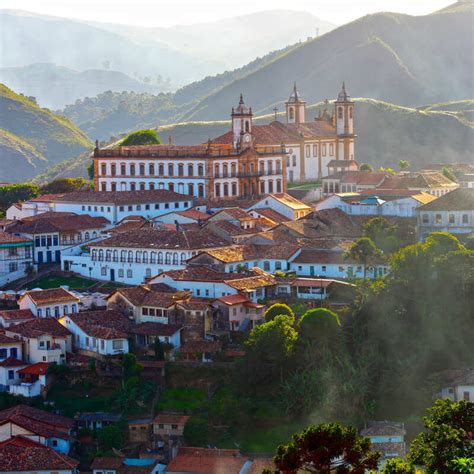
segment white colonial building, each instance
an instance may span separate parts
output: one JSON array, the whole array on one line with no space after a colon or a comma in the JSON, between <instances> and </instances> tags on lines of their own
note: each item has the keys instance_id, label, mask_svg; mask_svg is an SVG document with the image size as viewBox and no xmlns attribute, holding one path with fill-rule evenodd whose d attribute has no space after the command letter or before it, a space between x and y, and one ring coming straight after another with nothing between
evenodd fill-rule
<instances>
[{"instance_id":1,"label":"white colonial building","mask_svg":"<svg viewBox=\"0 0 474 474\"><path fill-rule=\"evenodd\" d=\"M26 271L33 263L33 255L32 251L33 243L29 238L17 236L4 232L0 232L0 288L9 283L23 277L26 275Z\"/></svg>"}]
</instances>

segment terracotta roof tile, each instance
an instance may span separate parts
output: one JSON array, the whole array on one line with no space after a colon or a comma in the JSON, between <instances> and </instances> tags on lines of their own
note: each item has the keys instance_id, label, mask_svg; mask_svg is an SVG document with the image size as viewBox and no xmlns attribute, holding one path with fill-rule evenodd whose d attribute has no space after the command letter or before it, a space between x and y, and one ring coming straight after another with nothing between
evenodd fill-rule
<instances>
[{"instance_id":1,"label":"terracotta roof tile","mask_svg":"<svg viewBox=\"0 0 474 474\"><path fill-rule=\"evenodd\" d=\"M0 345L17 344L20 342L11 337L9 337L2 333L0 333Z\"/></svg>"},{"instance_id":2,"label":"terracotta roof tile","mask_svg":"<svg viewBox=\"0 0 474 474\"><path fill-rule=\"evenodd\" d=\"M78 297L63 288L53 288L49 289L28 291L20 298L20 301L28 295L35 304L40 305L51 303L56 303L73 301L78 302L81 300Z\"/></svg>"},{"instance_id":3,"label":"terracotta roof tile","mask_svg":"<svg viewBox=\"0 0 474 474\"><path fill-rule=\"evenodd\" d=\"M17 309L13 310L6 310L0 311L0 317L7 321L20 320L25 320L34 319L35 315L28 309Z\"/></svg>"},{"instance_id":4,"label":"terracotta roof tile","mask_svg":"<svg viewBox=\"0 0 474 474\"><path fill-rule=\"evenodd\" d=\"M10 357L0 362L0 366L5 367L16 367L29 365L27 363L18 359L13 357Z\"/></svg>"},{"instance_id":5,"label":"terracotta roof tile","mask_svg":"<svg viewBox=\"0 0 474 474\"><path fill-rule=\"evenodd\" d=\"M109 222L105 217L92 217L88 215L72 215L59 217L55 215L48 217L41 214L32 219L26 219L18 220L6 230L11 233L17 233L34 234L52 232L68 232L91 229L103 229Z\"/></svg>"},{"instance_id":6,"label":"terracotta roof tile","mask_svg":"<svg viewBox=\"0 0 474 474\"><path fill-rule=\"evenodd\" d=\"M459 188L447 193L433 201L418 208L421 211L470 211L474 210L474 188Z\"/></svg>"},{"instance_id":7,"label":"terracotta roof tile","mask_svg":"<svg viewBox=\"0 0 474 474\"><path fill-rule=\"evenodd\" d=\"M156 416L153 421L154 424L168 424L185 425L189 419L190 418L189 416L181 415L177 415L161 413L157 415Z\"/></svg>"},{"instance_id":8,"label":"terracotta roof tile","mask_svg":"<svg viewBox=\"0 0 474 474\"><path fill-rule=\"evenodd\" d=\"M254 212L276 223L286 222L287 221L292 220L290 219L289 219L285 216L270 208L256 208L251 210Z\"/></svg>"},{"instance_id":9,"label":"terracotta roof tile","mask_svg":"<svg viewBox=\"0 0 474 474\"><path fill-rule=\"evenodd\" d=\"M28 243L32 243L32 241L24 237L21 237L13 235L9 233L4 232L0 232L0 244L7 244Z\"/></svg>"},{"instance_id":10,"label":"terracotta roof tile","mask_svg":"<svg viewBox=\"0 0 474 474\"><path fill-rule=\"evenodd\" d=\"M222 342L220 341L195 340L190 340L183 343L180 348L180 352L185 353L193 353L208 352L210 353L215 352L219 352L222 348Z\"/></svg>"},{"instance_id":11,"label":"terracotta roof tile","mask_svg":"<svg viewBox=\"0 0 474 474\"><path fill-rule=\"evenodd\" d=\"M35 318L35 319L6 328L6 332L20 335L21 336L29 338L35 338L46 334L58 337L64 338L71 335L69 331L59 323L59 321L53 318Z\"/></svg>"},{"instance_id":12,"label":"terracotta roof tile","mask_svg":"<svg viewBox=\"0 0 474 474\"><path fill-rule=\"evenodd\" d=\"M50 365L49 363L45 362L37 362L39 363L32 364L18 371L19 374L22 374L37 375L37 376L46 374Z\"/></svg>"},{"instance_id":13,"label":"terracotta roof tile","mask_svg":"<svg viewBox=\"0 0 474 474\"><path fill-rule=\"evenodd\" d=\"M111 310L104 310L102 311L88 311L79 313L71 314L67 316L88 335L96 338L108 340L113 339L120 339L127 338L128 334L131 330L133 325L127 318L117 311Z\"/></svg>"},{"instance_id":14,"label":"terracotta roof tile","mask_svg":"<svg viewBox=\"0 0 474 474\"><path fill-rule=\"evenodd\" d=\"M218 271L205 266L188 266L187 268L180 270L172 270L164 272L160 275L165 275L176 281L211 281L215 282L233 279L241 279L243 275L241 274L234 274Z\"/></svg>"},{"instance_id":15,"label":"terracotta roof tile","mask_svg":"<svg viewBox=\"0 0 474 474\"><path fill-rule=\"evenodd\" d=\"M115 294L119 294L126 298L129 302L135 306L150 306L154 307L167 308L171 306L175 303L175 298L174 293L154 291L153 286L145 285L141 285L136 287L118 289L106 298L108 299Z\"/></svg>"},{"instance_id":16,"label":"terracotta roof tile","mask_svg":"<svg viewBox=\"0 0 474 474\"><path fill-rule=\"evenodd\" d=\"M182 329L182 326L167 324L158 323L152 322L146 322L132 326L131 332L134 334L143 335L166 336L173 336L174 334Z\"/></svg>"}]
</instances>

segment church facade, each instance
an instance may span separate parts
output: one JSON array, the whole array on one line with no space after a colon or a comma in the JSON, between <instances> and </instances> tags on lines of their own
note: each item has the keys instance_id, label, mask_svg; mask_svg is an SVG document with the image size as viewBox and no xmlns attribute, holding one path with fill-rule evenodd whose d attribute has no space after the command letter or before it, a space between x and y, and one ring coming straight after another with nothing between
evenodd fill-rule
<instances>
[{"instance_id":1,"label":"church facade","mask_svg":"<svg viewBox=\"0 0 474 474\"><path fill-rule=\"evenodd\" d=\"M131 146L100 149L97 144L92 157L94 164L94 187L96 191L132 191L165 189L206 199L224 199L249 198L266 194L287 192L287 181L294 182L313 180L326 176L331 164L354 163L354 104L346 93L344 85L334 105L334 110L331 115L327 109L312 121L305 121L306 105L301 98L295 86L286 104L286 124L276 120L267 125L254 125L252 108L246 105L241 94L238 106L231 109L232 127L229 132L204 144L190 146L162 145Z\"/></svg>"},{"instance_id":2,"label":"church facade","mask_svg":"<svg viewBox=\"0 0 474 474\"><path fill-rule=\"evenodd\" d=\"M276 146L283 144L286 153L285 162L288 182L300 182L316 180L328 175L331 169L346 168L354 169L357 165L355 159L355 137L354 118L355 114L354 103L347 93L343 82L342 88L334 104L332 112L328 110L330 104L326 101L324 111L312 120L306 120L306 103L301 97L295 84L289 98L285 103L285 123L275 120L265 125L253 125L252 132L255 141L262 145ZM215 144L227 144L232 142L234 135L231 131L211 141Z\"/></svg>"}]
</instances>

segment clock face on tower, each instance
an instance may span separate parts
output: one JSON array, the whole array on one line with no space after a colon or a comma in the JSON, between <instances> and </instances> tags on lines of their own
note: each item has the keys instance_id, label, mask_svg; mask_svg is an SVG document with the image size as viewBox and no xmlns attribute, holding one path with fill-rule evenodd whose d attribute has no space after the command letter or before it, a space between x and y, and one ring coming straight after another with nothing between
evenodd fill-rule
<instances>
[{"instance_id":1,"label":"clock face on tower","mask_svg":"<svg viewBox=\"0 0 474 474\"><path fill-rule=\"evenodd\" d=\"M244 133L243 141L247 144L249 144L251 140L251 135L247 133L245 135Z\"/></svg>"}]
</instances>

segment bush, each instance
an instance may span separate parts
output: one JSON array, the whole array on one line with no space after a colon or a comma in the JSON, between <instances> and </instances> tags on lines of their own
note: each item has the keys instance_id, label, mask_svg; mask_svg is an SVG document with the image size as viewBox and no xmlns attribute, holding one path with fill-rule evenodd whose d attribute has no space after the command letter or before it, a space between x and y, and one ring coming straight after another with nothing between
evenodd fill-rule
<instances>
[{"instance_id":1,"label":"bush","mask_svg":"<svg viewBox=\"0 0 474 474\"><path fill-rule=\"evenodd\" d=\"M288 305L279 303L276 303L269 307L265 312L265 321L268 322L272 320L277 316L282 315L287 315L294 319L294 314L292 310Z\"/></svg>"}]
</instances>

